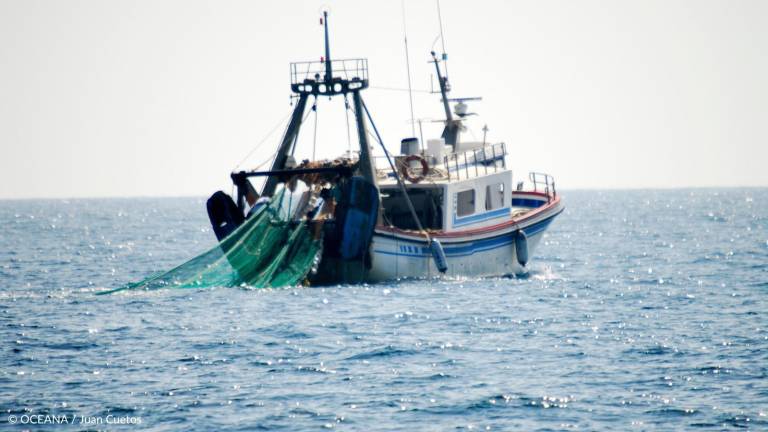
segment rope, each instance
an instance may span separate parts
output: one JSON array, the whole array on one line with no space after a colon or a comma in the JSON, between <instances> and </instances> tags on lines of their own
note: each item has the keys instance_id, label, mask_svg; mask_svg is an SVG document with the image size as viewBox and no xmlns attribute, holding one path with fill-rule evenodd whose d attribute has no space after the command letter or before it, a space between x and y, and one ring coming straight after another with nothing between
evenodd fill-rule
<instances>
[{"instance_id":1,"label":"rope","mask_svg":"<svg viewBox=\"0 0 768 432\"><path fill-rule=\"evenodd\" d=\"M384 146L384 142L380 140L378 136L373 134L368 128L365 128L365 129L367 136L371 138L376 142L383 148L384 148L385 154L389 154ZM356 117L358 115L354 108L355 107L350 107L350 109Z\"/></svg>"},{"instance_id":2,"label":"rope","mask_svg":"<svg viewBox=\"0 0 768 432\"><path fill-rule=\"evenodd\" d=\"M312 107L312 111L314 111L314 126L313 143L313 147L312 160L316 162L316 149L317 127L318 123L317 104L317 97L315 97L315 100Z\"/></svg>"},{"instance_id":3,"label":"rope","mask_svg":"<svg viewBox=\"0 0 768 432\"><path fill-rule=\"evenodd\" d=\"M428 246L431 242L431 238L428 232L423 227L420 220L419 220L415 209L406 189L405 185L399 175L385 146L384 145L377 128L364 101L362 101L362 106L368 119L371 124L385 154L391 168L394 174L398 184L402 192L415 223L419 231L426 237Z\"/></svg>"},{"instance_id":4,"label":"rope","mask_svg":"<svg viewBox=\"0 0 768 432\"><path fill-rule=\"evenodd\" d=\"M430 94L434 92L432 92L428 90L414 89L409 90L408 88L403 88L387 86L369 86L370 89L380 90L395 91L403 91L408 92L425 93Z\"/></svg>"},{"instance_id":5,"label":"rope","mask_svg":"<svg viewBox=\"0 0 768 432\"><path fill-rule=\"evenodd\" d=\"M345 112L347 132L347 137L348 145L347 156L351 159L352 150L351 139L349 120L349 115L348 115L350 108L351 110L346 93L344 94Z\"/></svg>"},{"instance_id":6,"label":"rope","mask_svg":"<svg viewBox=\"0 0 768 432\"><path fill-rule=\"evenodd\" d=\"M257 171L267 164L271 162L273 160L277 153L277 151L275 151L270 157L263 162L258 165L252 170Z\"/></svg>"},{"instance_id":7,"label":"rope","mask_svg":"<svg viewBox=\"0 0 768 432\"><path fill-rule=\"evenodd\" d=\"M291 156L293 156L295 152L296 148L296 145L298 141L299 135L298 131L294 137L294 141L292 145ZM304 124L311 113L313 111L309 109L302 119L301 125L302 124Z\"/></svg>"}]
</instances>

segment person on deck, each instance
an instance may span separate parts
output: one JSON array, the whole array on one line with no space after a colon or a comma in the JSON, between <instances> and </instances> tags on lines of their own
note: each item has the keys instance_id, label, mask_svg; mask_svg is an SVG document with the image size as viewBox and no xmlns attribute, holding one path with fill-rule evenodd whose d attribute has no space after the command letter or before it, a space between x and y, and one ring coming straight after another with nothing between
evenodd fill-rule
<instances>
[{"instance_id":1,"label":"person on deck","mask_svg":"<svg viewBox=\"0 0 768 432\"><path fill-rule=\"evenodd\" d=\"M251 206L246 216L247 219L253 214L254 214L261 208L266 205L270 203L270 197L266 196L260 196L255 190L249 181L246 180L246 192L245 197L247 202L249 206Z\"/></svg>"}]
</instances>

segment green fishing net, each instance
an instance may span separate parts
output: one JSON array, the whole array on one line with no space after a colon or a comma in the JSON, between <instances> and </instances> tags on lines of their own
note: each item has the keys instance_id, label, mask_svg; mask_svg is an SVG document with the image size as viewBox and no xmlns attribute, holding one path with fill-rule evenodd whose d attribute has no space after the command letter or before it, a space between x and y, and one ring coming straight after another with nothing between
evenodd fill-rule
<instances>
[{"instance_id":1,"label":"green fishing net","mask_svg":"<svg viewBox=\"0 0 768 432\"><path fill-rule=\"evenodd\" d=\"M163 288L191 288L244 286L258 288L290 286L302 283L314 266L318 264L322 243L321 239L315 239L303 220L294 220L291 216L295 209L292 204L293 196L283 189L270 200L269 204L262 207L215 247L168 271L155 274L141 281L100 293L107 294L125 290L151 290Z\"/></svg>"}]
</instances>

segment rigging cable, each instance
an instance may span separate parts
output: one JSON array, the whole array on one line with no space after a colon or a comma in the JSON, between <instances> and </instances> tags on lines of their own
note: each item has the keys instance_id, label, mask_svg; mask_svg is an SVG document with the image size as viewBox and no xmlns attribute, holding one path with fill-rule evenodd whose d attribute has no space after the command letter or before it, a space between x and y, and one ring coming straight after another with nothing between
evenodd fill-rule
<instances>
[{"instance_id":1,"label":"rigging cable","mask_svg":"<svg viewBox=\"0 0 768 432\"><path fill-rule=\"evenodd\" d=\"M294 140L292 144L291 155L292 156L294 155L296 148L299 136L299 135L298 131L294 137ZM312 110L308 110L302 119L301 124L304 124L309 116L312 112ZM315 101L313 104L313 107L315 103L316 105L316 100L317 98L315 96Z\"/></svg>"},{"instance_id":2,"label":"rigging cable","mask_svg":"<svg viewBox=\"0 0 768 432\"><path fill-rule=\"evenodd\" d=\"M234 168L233 171L235 171L249 158L250 158L259 147L280 127L291 114L290 110L287 115L282 118L269 132L269 133L260 140L248 153Z\"/></svg>"},{"instance_id":3,"label":"rigging cable","mask_svg":"<svg viewBox=\"0 0 768 432\"><path fill-rule=\"evenodd\" d=\"M351 138L349 120L349 115L350 106L348 102L347 94L345 92L344 96L345 112L347 132L348 149L347 150L347 157L351 160L352 151Z\"/></svg>"},{"instance_id":4,"label":"rigging cable","mask_svg":"<svg viewBox=\"0 0 768 432\"><path fill-rule=\"evenodd\" d=\"M429 90L414 89L406 88L393 87L383 86L369 86L369 89L381 90L398 91L403 91L421 93L432 94L433 92Z\"/></svg>"},{"instance_id":5,"label":"rigging cable","mask_svg":"<svg viewBox=\"0 0 768 432\"><path fill-rule=\"evenodd\" d=\"M369 111L364 101L361 101L363 109L378 139L381 144L388 162L398 184L418 230L425 238L427 245L431 251L433 260L435 265L441 273L445 273L448 269L444 251L439 241L431 237L430 233L423 228L403 181L396 170L391 158L386 148L383 144L381 137Z\"/></svg>"},{"instance_id":6,"label":"rigging cable","mask_svg":"<svg viewBox=\"0 0 768 432\"><path fill-rule=\"evenodd\" d=\"M255 171L257 171L259 170L266 165L272 161L276 155L277 155L278 151L276 151L265 160L261 163L252 169Z\"/></svg>"},{"instance_id":7,"label":"rigging cable","mask_svg":"<svg viewBox=\"0 0 768 432\"><path fill-rule=\"evenodd\" d=\"M413 99L411 78L409 56L407 36L406 18L405 11L405 0L401 0L404 41L406 62L409 99L410 112L411 116L412 136L415 136L415 123L414 116ZM422 144L422 151L423 149L423 142Z\"/></svg>"},{"instance_id":8,"label":"rigging cable","mask_svg":"<svg viewBox=\"0 0 768 432\"><path fill-rule=\"evenodd\" d=\"M313 146L312 161L316 161L316 150L317 128L318 123L317 104L317 97L315 97L315 99L314 103L312 107L312 111L314 112L314 123L313 142Z\"/></svg>"}]
</instances>

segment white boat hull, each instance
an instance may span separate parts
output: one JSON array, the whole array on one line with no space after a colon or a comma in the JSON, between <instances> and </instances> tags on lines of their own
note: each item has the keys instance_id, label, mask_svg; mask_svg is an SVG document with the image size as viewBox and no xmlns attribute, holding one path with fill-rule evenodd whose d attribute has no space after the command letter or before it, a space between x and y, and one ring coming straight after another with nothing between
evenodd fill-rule
<instances>
[{"instance_id":1,"label":"white boat hull","mask_svg":"<svg viewBox=\"0 0 768 432\"><path fill-rule=\"evenodd\" d=\"M424 243L406 242L375 234L373 241L373 264L367 279L371 282L377 282L396 279L409 278L428 278L441 276L434 263L431 254L422 252L425 248ZM527 268L518 263L514 239L511 234L502 239L497 246L484 248L476 248L466 252L462 251L470 245L455 247L444 245L449 270L442 276L453 277L476 277L514 275L527 273ZM528 238L529 255L534 253L543 233L539 233Z\"/></svg>"},{"instance_id":2,"label":"white boat hull","mask_svg":"<svg viewBox=\"0 0 768 432\"><path fill-rule=\"evenodd\" d=\"M518 263L515 241L515 233L520 229L527 235L528 255L533 257L547 227L563 209L559 198L530 213L535 213L518 220L511 219L488 229L434 235L443 245L449 269L441 276L454 277L482 277L526 274L528 268ZM374 234L371 246L372 258L371 267L365 279L370 282L376 282L406 278L428 278L440 276L424 238L411 233L388 231L380 227Z\"/></svg>"}]
</instances>

